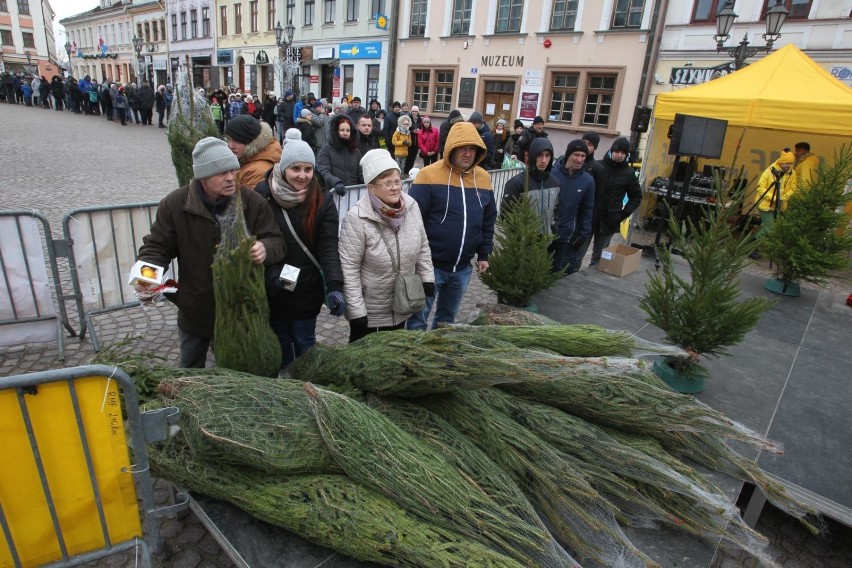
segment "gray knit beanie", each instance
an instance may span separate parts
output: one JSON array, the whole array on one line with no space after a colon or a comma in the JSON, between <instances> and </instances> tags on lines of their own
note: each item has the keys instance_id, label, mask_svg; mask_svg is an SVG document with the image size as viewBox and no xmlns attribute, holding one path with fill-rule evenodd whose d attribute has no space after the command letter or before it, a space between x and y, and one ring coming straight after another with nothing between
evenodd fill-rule
<instances>
[{"instance_id":1,"label":"gray knit beanie","mask_svg":"<svg viewBox=\"0 0 852 568\"><path fill-rule=\"evenodd\" d=\"M230 149L227 143L220 139L213 137L205 137L196 144L192 154L193 162L193 174L196 179L202 179L214 176L229 171L236 171L241 169L237 158Z\"/></svg>"},{"instance_id":2,"label":"gray knit beanie","mask_svg":"<svg viewBox=\"0 0 852 568\"><path fill-rule=\"evenodd\" d=\"M307 143L300 139L289 139L286 145L282 151L281 157L279 163L280 170L282 174L290 166L296 163L309 163L315 167L315 156L313 151Z\"/></svg>"}]
</instances>

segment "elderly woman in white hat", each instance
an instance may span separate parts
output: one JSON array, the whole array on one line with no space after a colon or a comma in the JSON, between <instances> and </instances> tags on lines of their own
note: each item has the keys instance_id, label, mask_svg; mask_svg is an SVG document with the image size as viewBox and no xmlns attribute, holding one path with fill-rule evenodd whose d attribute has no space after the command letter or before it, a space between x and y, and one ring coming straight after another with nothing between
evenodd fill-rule
<instances>
[{"instance_id":1,"label":"elderly woman in white hat","mask_svg":"<svg viewBox=\"0 0 852 568\"><path fill-rule=\"evenodd\" d=\"M415 201L402 191L402 180L399 166L386 149L375 149L367 152L360 162L368 191L344 217L338 247L340 262L344 277L344 292L347 319L350 323L350 343L372 332L403 328L410 314L395 313L393 307L394 285L397 269L401 275L419 275L426 296L434 295L434 275L430 249L418 205Z\"/></svg>"}]
</instances>

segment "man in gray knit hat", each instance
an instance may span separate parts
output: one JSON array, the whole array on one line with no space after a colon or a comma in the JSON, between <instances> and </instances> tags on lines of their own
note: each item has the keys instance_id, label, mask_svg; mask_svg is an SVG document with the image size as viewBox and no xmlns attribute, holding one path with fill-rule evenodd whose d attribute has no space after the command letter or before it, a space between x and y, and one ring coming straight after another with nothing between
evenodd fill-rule
<instances>
[{"instance_id":1,"label":"man in gray knit hat","mask_svg":"<svg viewBox=\"0 0 852 568\"><path fill-rule=\"evenodd\" d=\"M252 262L271 265L283 258L285 250L284 240L267 201L250 189L237 189L235 175L241 166L226 142L214 137L207 137L198 142L193 151L193 178L189 184L170 193L160 202L155 220L138 253L137 260L165 268L176 257L179 267L179 289L174 300L178 307L178 326L180 342L180 368L204 368L214 329L215 302L211 267L216 245L220 240L220 224L235 195L240 192L247 230L258 238L250 252ZM135 286L142 300L151 292L152 285L139 283Z\"/></svg>"}]
</instances>

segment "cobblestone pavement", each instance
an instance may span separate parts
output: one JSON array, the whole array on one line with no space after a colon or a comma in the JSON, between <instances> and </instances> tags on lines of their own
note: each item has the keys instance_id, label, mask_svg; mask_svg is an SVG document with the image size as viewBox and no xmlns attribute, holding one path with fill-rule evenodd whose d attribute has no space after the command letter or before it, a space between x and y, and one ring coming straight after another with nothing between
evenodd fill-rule
<instances>
[{"instance_id":1,"label":"cobblestone pavement","mask_svg":"<svg viewBox=\"0 0 852 568\"><path fill-rule=\"evenodd\" d=\"M60 238L62 216L73 208L155 201L177 186L164 129L134 125L122 126L99 118L0 104L0 172L0 209L39 210L49 221L55 238ZM844 567L852 565L852 530L829 521L829 532L822 537L813 537L787 516L768 507L757 528L771 539L771 554L786 568ZM175 309L169 304L153 309L132 308L95 316L95 328L104 347L126 339L134 350L155 353L174 363L178 357ZM222 568L233 565L192 512L161 520L160 528L166 552L157 558L157 565L167 568ZM55 343L0 348L0 376L11 375L89 363L94 354L90 336L81 341L76 337L66 338L65 364L57 360L58 352ZM331 317L324 308L318 320L317 334L319 342L344 344L349 334L346 321ZM474 278L462 305L459 321L467 321L475 315L477 303L494 303L495 295ZM751 565L748 559L722 549L713 566L719 568ZM133 554L121 554L91 565L116 568L135 565ZM170 484L159 479L154 487L157 504L165 504L170 499ZM60 261L60 280L67 284L68 266ZM79 330L73 304L67 305L72 325ZM841 280L828 284L844 290L850 284ZM749 270L766 270L758 264Z\"/></svg>"}]
</instances>

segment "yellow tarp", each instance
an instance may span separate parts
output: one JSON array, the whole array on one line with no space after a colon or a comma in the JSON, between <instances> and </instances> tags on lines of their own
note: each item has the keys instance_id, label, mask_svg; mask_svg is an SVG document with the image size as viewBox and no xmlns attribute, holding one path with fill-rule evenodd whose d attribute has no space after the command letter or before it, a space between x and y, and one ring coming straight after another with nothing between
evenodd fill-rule
<instances>
[{"instance_id":1,"label":"yellow tarp","mask_svg":"<svg viewBox=\"0 0 852 568\"><path fill-rule=\"evenodd\" d=\"M64 381L38 385L35 394L24 394L25 408L29 415L68 554L73 555L103 548L105 544L95 503L94 491L83 452L82 437L75 418L69 383ZM0 504L8 522L17 553L24 567L38 566L62 558L23 417L16 389L0 390L0 437L3 449L3 461L0 465ZM130 465L116 382L103 377L88 377L74 380L86 440L92 456L92 467L104 509L105 521L112 544L132 539L142 534L132 474L128 473ZM15 566L5 538L0 535L0 568Z\"/></svg>"},{"instance_id":2,"label":"yellow tarp","mask_svg":"<svg viewBox=\"0 0 852 568\"><path fill-rule=\"evenodd\" d=\"M852 89L836 79L794 45L788 45L740 70L720 78L675 92L657 95L653 114L656 119L672 121L676 113L724 119L732 126L752 127L794 132L852 136ZM777 142L776 146L791 145L785 140Z\"/></svg>"}]
</instances>

